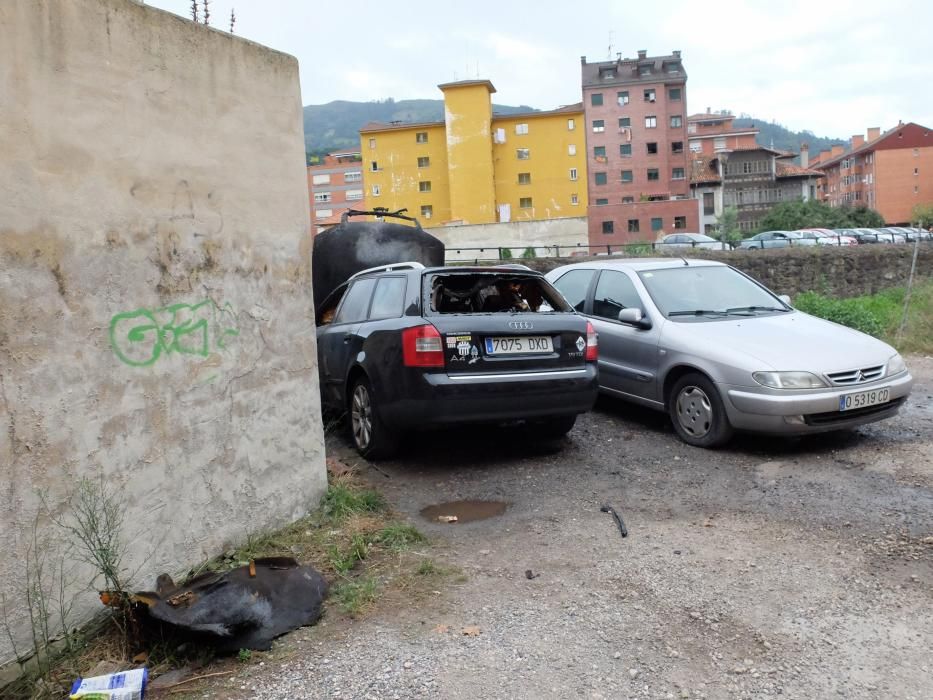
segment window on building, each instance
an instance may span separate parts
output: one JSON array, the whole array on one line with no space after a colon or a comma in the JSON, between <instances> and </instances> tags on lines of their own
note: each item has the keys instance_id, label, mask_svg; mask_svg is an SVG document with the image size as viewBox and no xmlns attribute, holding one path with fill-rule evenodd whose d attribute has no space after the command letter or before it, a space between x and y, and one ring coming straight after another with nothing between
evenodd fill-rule
<instances>
[{"instance_id":1,"label":"window on building","mask_svg":"<svg viewBox=\"0 0 933 700\"><path fill-rule=\"evenodd\" d=\"M595 202L596 206L608 205L608 199L604 198L597 198Z\"/></svg>"},{"instance_id":2,"label":"window on building","mask_svg":"<svg viewBox=\"0 0 933 700\"><path fill-rule=\"evenodd\" d=\"M380 196L381 192L381 190L380 185L374 184L371 188L372 196Z\"/></svg>"},{"instance_id":3,"label":"window on building","mask_svg":"<svg viewBox=\"0 0 933 700\"><path fill-rule=\"evenodd\" d=\"M602 234L614 234L614 223L611 219L607 221L602 221Z\"/></svg>"},{"instance_id":4,"label":"window on building","mask_svg":"<svg viewBox=\"0 0 933 700\"><path fill-rule=\"evenodd\" d=\"M623 117L618 119L618 125L620 129L627 128L631 128L631 117Z\"/></svg>"},{"instance_id":5,"label":"window on building","mask_svg":"<svg viewBox=\"0 0 933 700\"><path fill-rule=\"evenodd\" d=\"M515 131L516 135L524 135L528 134L528 123L520 123L515 125Z\"/></svg>"},{"instance_id":6,"label":"window on building","mask_svg":"<svg viewBox=\"0 0 933 700\"><path fill-rule=\"evenodd\" d=\"M629 95L628 91L621 91L617 93L617 101L618 105L623 106L629 104Z\"/></svg>"},{"instance_id":7,"label":"window on building","mask_svg":"<svg viewBox=\"0 0 933 700\"><path fill-rule=\"evenodd\" d=\"M567 129L570 130L574 130L575 128L575 120L571 118L567 120Z\"/></svg>"},{"instance_id":8,"label":"window on building","mask_svg":"<svg viewBox=\"0 0 933 700\"><path fill-rule=\"evenodd\" d=\"M681 230L686 229L686 216L674 216L674 230L680 229Z\"/></svg>"},{"instance_id":9,"label":"window on building","mask_svg":"<svg viewBox=\"0 0 933 700\"><path fill-rule=\"evenodd\" d=\"M430 158L427 156L421 156L423 157L418 157L417 162L419 168L424 168L429 167L430 163Z\"/></svg>"},{"instance_id":10,"label":"window on building","mask_svg":"<svg viewBox=\"0 0 933 700\"><path fill-rule=\"evenodd\" d=\"M671 143L671 150L672 154L679 154L683 153L683 141L675 141Z\"/></svg>"},{"instance_id":11,"label":"window on building","mask_svg":"<svg viewBox=\"0 0 933 700\"><path fill-rule=\"evenodd\" d=\"M627 204L634 203L634 197L630 196L624 196L621 201L623 204Z\"/></svg>"},{"instance_id":12,"label":"window on building","mask_svg":"<svg viewBox=\"0 0 933 700\"><path fill-rule=\"evenodd\" d=\"M425 193L427 192L431 192L431 181L419 181L419 192Z\"/></svg>"},{"instance_id":13,"label":"window on building","mask_svg":"<svg viewBox=\"0 0 933 700\"><path fill-rule=\"evenodd\" d=\"M345 198L349 201L354 201L363 199L363 189L352 189L350 190L346 190Z\"/></svg>"},{"instance_id":14,"label":"window on building","mask_svg":"<svg viewBox=\"0 0 933 700\"><path fill-rule=\"evenodd\" d=\"M331 201L331 192L319 192L314 194L314 201L317 203L325 203Z\"/></svg>"},{"instance_id":15,"label":"window on building","mask_svg":"<svg viewBox=\"0 0 933 700\"><path fill-rule=\"evenodd\" d=\"M601 159L606 159L606 146L594 146L593 152L594 158Z\"/></svg>"},{"instance_id":16,"label":"window on building","mask_svg":"<svg viewBox=\"0 0 933 700\"><path fill-rule=\"evenodd\" d=\"M670 118L670 126L673 128L680 128L682 125L682 115L672 115Z\"/></svg>"},{"instance_id":17,"label":"window on building","mask_svg":"<svg viewBox=\"0 0 933 700\"><path fill-rule=\"evenodd\" d=\"M603 93L591 93L591 106L603 106Z\"/></svg>"},{"instance_id":18,"label":"window on building","mask_svg":"<svg viewBox=\"0 0 933 700\"><path fill-rule=\"evenodd\" d=\"M714 139L714 150L724 150L726 147L726 137L718 137Z\"/></svg>"},{"instance_id":19,"label":"window on building","mask_svg":"<svg viewBox=\"0 0 933 700\"><path fill-rule=\"evenodd\" d=\"M658 152L658 146L657 142L647 142L646 144L647 154L652 155L656 155Z\"/></svg>"},{"instance_id":20,"label":"window on building","mask_svg":"<svg viewBox=\"0 0 933 700\"><path fill-rule=\"evenodd\" d=\"M525 209L529 209L533 207L532 197L522 197L519 201L520 208Z\"/></svg>"},{"instance_id":21,"label":"window on building","mask_svg":"<svg viewBox=\"0 0 933 700\"><path fill-rule=\"evenodd\" d=\"M330 174L316 174L312 176L312 184L315 185L330 184Z\"/></svg>"},{"instance_id":22,"label":"window on building","mask_svg":"<svg viewBox=\"0 0 933 700\"><path fill-rule=\"evenodd\" d=\"M681 180L685 179L685 168L672 168L672 180Z\"/></svg>"},{"instance_id":23,"label":"window on building","mask_svg":"<svg viewBox=\"0 0 933 700\"><path fill-rule=\"evenodd\" d=\"M659 173L658 169L654 168L648 168L647 171L647 181L655 181L659 180Z\"/></svg>"},{"instance_id":24,"label":"window on building","mask_svg":"<svg viewBox=\"0 0 933 700\"><path fill-rule=\"evenodd\" d=\"M578 205L578 196L576 193L572 193L570 197L570 201L571 205Z\"/></svg>"},{"instance_id":25,"label":"window on building","mask_svg":"<svg viewBox=\"0 0 933 700\"><path fill-rule=\"evenodd\" d=\"M657 128L657 117L652 115L645 117L645 128Z\"/></svg>"},{"instance_id":26,"label":"window on building","mask_svg":"<svg viewBox=\"0 0 933 700\"><path fill-rule=\"evenodd\" d=\"M631 157L632 153L632 145L628 143L624 144L620 144L620 156L625 157Z\"/></svg>"},{"instance_id":27,"label":"window on building","mask_svg":"<svg viewBox=\"0 0 933 700\"><path fill-rule=\"evenodd\" d=\"M569 171L569 179L572 181L577 181L578 177L578 173L577 168L570 168Z\"/></svg>"},{"instance_id":28,"label":"window on building","mask_svg":"<svg viewBox=\"0 0 933 700\"><path fill-rule=\"evenodd\" d=\"M526 172L524 173L518 173L518 184L523 185L527 185L531 184L531 174Z\"/></svg>"},{"instance_id":29,"label":"window on building","mask_svg":"<svg viewBox=\"0 0 933 700\"><path fill-rule=\"evenodd\" d=\"M656 94L655 89L644 89L644 102L656 102Z\"/></svg>"},{"instance_id":30,"label":"window on building","mask_svg":"<svg viewBox=\"0 0 933 700\"><path fill-rule=\"evenodd\" d=\"M377 161L372 161L371 164L371 171L375 172L379 170L378 164Z\"/></svg>"},{"instance_id":31,"label":"window on building","mask_svg":"<svg viewBox=\"0 0 933 700\"><path fill-rule=\"evenodd\" d=\"M568 147L568 155L571 156L575 156L576 154L576 148L575 144L569 144Z\"/></svg>"},{"instance_id":32,"label":"window on building","mask_svg":"<svg viewBox=\"0 0 933 700\"><path fill-rule=\"evenodd\" d=\"M919 170L918 168L914 168L914 174L915 176L919 175Z\"/></svg>"},{"instance_id":33,"label":"window on building","mask_svg":"<svg viewBox=\"0 0 933 700\"><path fill-rule=\"evenodd\" d=\"M530 159L530 150L527 148L521 148L516 150L517 159L521 160L525 160Z\"/></svg>"},{"instance_id":34,"label":"window on building","mask_svg":"<svg viewBox=\"0 0 933 700\"><path fill-rule=\"evenodd\" d=\"M605 126L604 120L594 120L592 123L592 128L593 132L599 133L600 132L604 132Z\"/></svg>"},{"instance_id":35,"label":"window on building","mask_svg":"<svg viewBox=\"0 0 933 700\"><path fill-rule=\"evenodd\" d=\"M669 88L669 101L681 101L682 97L681 96L681 88Z\"/></svg>"},{"instance_id":36,"label":"window on building","mask_svg":"<svg viewBox=\"0 0 933 700\"><path fill-rule=\"evenodd\" d=\"M627 223L628 225L628 232L633 233L639 233L639 219L629 219Z\"/></svg>"},{"instance_id":37,"label":"window on building","mask_svg":"<svg viewBox=\"0 0 933 700\"><path fill-rule=\"evenodd\" d=\"M594 181L596 185L607 185L607 172L595 172L594 175Z\"/></svg>"},{"instance_id":38,"label":"window on building","mask_svg":"<svg viewBox=\"0 0 933 700\"><path fill-rule=\"evenodd\" d=\"M421 211L421 217L426 219L430 219L433 215L433 205L422 205L420 209Z\"/></svg>"},{"instance_id":39,"label":"window on building","mask_svg":"<svg viewBox=\"0 0 933 700\"><path fill-rule=\"evenodd\" d=\"M913 151L913 155L915 156L919 156L919 148L914 148Z\"/></svg>"},{"instance_id":40,"label":"window on building","mask_svg":"<svg viewBox=\"0 0 933 700\"><path fill-rule=\"evenodd\" d=\"M704 215L715 215L714 200L714 194L711 192L704 192L703 195L703 211Z\"/></svg>"},{"instance_id":41,"label":"window on building","mask_svg":"<svg viewBox=\"0 0 933 700\"><path fill-rule=\"evenodd\" d=\"M333 209L315 209L315 218L319 219L330 218L333 214Z\"/></svg>"},{"instance_id":42,"label":"window on building","mask_svg":"<svg viewBox=\"0 0 933 700\"><path fill-rule=\"evenodd\" d=\"M629 183L633 182L633 170L621 170L621 182L625 183Z\"/></svg>"},{"instance_id":43,"label":"window on building","mask_svg":"<svg viewBox=\"0 0 933 700\"><path fill-rule=\"evenodd\" d=\"M362 175L361 171L349 171L344 173L344 179L345 183L354 183L362 181Z\"/></svg>"},{"instance_id":44,"label":"window on building","mask_svg":"<svg viewBox=\"0 0 933 700\"><path fill-rule=\"evenodd\" d=\"M698 153L702 152L702 143L698 140L693 140L689 142L689 148L692 153Z\"/></svg>"},{"instance_id":45,"label":"window on building","mask_svg":"<svg viewBox=\"0 0 933 700\"><path fill-rule=\"evenodd\" d=\"M370 136L369 141L369 148L371 149L375 149L376 147L376 138Z\"/></svg>"},{"instance_id":46,"label":"window on building","mask_svg":"<svg viewBox=\"0 0 933 700\"><path fill-rule=\"evenodd\" d=\"M428 132L416 132L416 143L428 143Z\"/></svg>"},{"instance_id":47,"label":"window on building","mask_svg":"<svg viewBox=\"0 0 933 700\"><path fill-rule=\"evenodd\" d=\"M651 220L651 230L654 232L661 231L663 228L663 219L660 217L652 217Z\"/></svg>"}]
</instances>

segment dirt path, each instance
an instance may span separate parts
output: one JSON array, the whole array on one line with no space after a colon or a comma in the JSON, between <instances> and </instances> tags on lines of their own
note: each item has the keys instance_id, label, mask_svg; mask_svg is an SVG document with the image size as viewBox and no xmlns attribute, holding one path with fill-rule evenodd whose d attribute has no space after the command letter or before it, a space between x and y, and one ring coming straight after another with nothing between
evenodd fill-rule
<instances>
[{"instance_id":1,"label":"dirt path","mask_svg":"<svg viewBox=\"0 0 933 700\"><path fill-rule=\"evenodd\" d=\"M419 605L389 604L355 624L336 619L288 636L263 666L252 664L198 693L198 697L235 698L512 698L764 698L933 698L933 366L933 358L912 357L909 362L918 384L898 418L849 433L790 441L740 436L728 449L714 452L692 449L677 441L664 417L605 400L561 444L536 446L506 430L445 433L420 438L404 457L366 472L393 504L435 540L435 559L460 567L467 576ZM449 526L419 519L420 509L439 502L477 498L510 502L505 514L486 520ZM624 540L601 503L619 508L631 534ZM476 637L461 633L470 626L479 628ZM331 449L348 450L339 440Z\"/></svg>"}]
</instances>

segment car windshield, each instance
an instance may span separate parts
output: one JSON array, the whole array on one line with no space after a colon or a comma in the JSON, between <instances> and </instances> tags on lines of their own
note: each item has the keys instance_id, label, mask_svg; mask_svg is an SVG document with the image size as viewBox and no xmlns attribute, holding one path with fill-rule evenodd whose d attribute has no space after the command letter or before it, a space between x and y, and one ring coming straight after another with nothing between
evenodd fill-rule
<instances>
[{"instance_id":1,"label":"car windshield","mask_svg":"<svg viewBox=\"0 0 933 700\"><path fill-rule=\"evenodd\" d=\"M791 310L767 290L733 268L725 266L697 266L693 265L641 271L639 276L659 310L668 317L707 319L732 315L751 315L767 311L785 312Z\"/></svg>"},{"instance_id":2,"label":"car windshield","mask_svg":"<svg viewBox=\"0 0 933 700\"><path fill-rule=\"evenodd\" d=\"M478 313L501 312L526 313L569 312L570 307L559 293L542 276L500 273L455 272L431 275L426 290L430 299L430 310L435 313Z\"/></svg>"}]
</instances>

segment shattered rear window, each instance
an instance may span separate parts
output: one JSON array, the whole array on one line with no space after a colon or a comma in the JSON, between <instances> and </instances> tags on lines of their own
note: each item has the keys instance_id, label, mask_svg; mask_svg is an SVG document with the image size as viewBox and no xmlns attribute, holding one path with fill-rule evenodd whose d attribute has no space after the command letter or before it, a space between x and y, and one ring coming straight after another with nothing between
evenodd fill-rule
<instances>
[{"instance_id":1,"label":"shattered rear window","mask_svg":"<svg viewBox=\"0 0 933 700\"><path fill-rule=\"evenodd\" d=\"M517 273L458 273L436 274L429 277L426 282L431 311L435 313L533 313L568 312L573 311L556 290L540 276Z\"/></svg>"}]
</instances>

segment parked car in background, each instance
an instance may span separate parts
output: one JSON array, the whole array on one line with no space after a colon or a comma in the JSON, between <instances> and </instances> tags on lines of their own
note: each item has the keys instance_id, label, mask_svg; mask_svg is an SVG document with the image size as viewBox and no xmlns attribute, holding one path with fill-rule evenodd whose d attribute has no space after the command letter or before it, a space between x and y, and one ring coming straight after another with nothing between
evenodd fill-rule
<instances>
[{"instance_id":1,"label":"parked car in background","mask_svg":"<svg viewBox=\"0 0 933 700\"><path fill-rule=\"evenodd\" d=\"M553 438L571 431L578 414L590 410L597 396L597 337L592 324L574 311L543 276L520 265L496 267L426 267L412 261L361 271L336 288L317 308L316 317L321 393L324 407L337 414L348 413L353 442L361 455L374 458L388 456L398 445L401 433L421 428L462 423L523 421L539 434Z\"/></svg>"},{"instance_id":2,"label":"parked car in background","mask_svg":"<svg viewBox=\"0 0 933 700\"><path fill-rule=\"evenodd\" d=\"M859 229L859 231L863 231L876 236L877 242L882 243L900 244L907 242L906 236L901 233L895 233L894 231L882 228L876 228L872 229Z\"/></svg>"},{"instance_id":3,"label":"parked car in background","mask_svg":"<svg viewBox=\"0 0 933 700\"><path fill-rule=\"evenodd\" d=\"M667 412L680 439L693 446L712 447L726 443L735 430L788 435L812 433L849 428L894 416L909 394L913 381L902 358L891 346L863 333L796 311L788 302L738 270L717 261L686 259L630 259L572 264L552 270L546 276L574 307L590 320L600 336L599 383L601 391L649 408Z\"/></svg>"},{"instance_id":4,"label":"parked car in background","mask_svg":"<svg viewBox=\"0 0 933 700\"><path fill-rule=\"evenodd\" d=\"M843 246L858 245L858 240L851 236L839 234L832 230L821 228L800 229L799 233L806 239L813 239L819 245L830 245Z\"/></svg>"},{"instance_id":5,"label":"parked car in background","mask_svg":"<svg viewBox=\"0 0 933 700\"><path fill-rule=\"evenodd\" d=\"M655 249L661 252L668 249L673 248L679 249L684 248L699 248L719 250L731 250L732 246L725 242L717 240L707 235L696 233L677 233L666 235L661 239L655 243Z\"/></svg>"},{"instance_id":6,"label":"parked car in background","mask_svg":"<svg viewBox=\"0 0 933 700\"><path fill-rule=\"evenodd\" d=\"M805 238L798 232L794 231L779 231L769 231L760 233L740 241L737 248L750 250L759 249L788 247L792 245L816 245L816 240Z\"/></svg>"}]
</instances>

